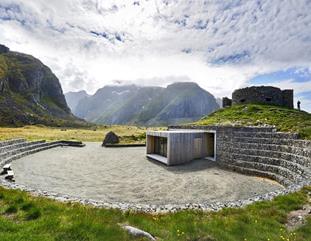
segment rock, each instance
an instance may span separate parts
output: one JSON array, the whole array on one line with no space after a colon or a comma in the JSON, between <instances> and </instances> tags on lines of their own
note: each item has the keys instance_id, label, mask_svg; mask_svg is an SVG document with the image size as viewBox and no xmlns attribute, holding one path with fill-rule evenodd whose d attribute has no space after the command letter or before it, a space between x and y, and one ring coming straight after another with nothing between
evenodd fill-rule
<instances>
[{"instance_id":1,"label":"rock","mask_svg":"<svg viewBox=\"0 0 311 241\"><path fill-rule=\"evenodd\" d=\"M91 121L97 119L99 123L110 124L122 124L135 123L141 125L164 125L169 124L184 123L185 119L189 122L194 121L203 116L214 111L219 108L217 103L215 97L205 90L201 88L195 83L175 83L170 85L166 88L147 86L142 87L134 85L120 86L106 86L100 89L93 95L87 98L84 98L77 102L73 112L78 117Z\"/></svg>"},{"instance_id":2,"label":"rock","mask_svg":"<svg viewBox=\"0 0 311 241\"><path fill-rule=\"evenodd\" d=\"M49 126L68 125L73 126L76 121L81 122L77 118L73 116L67 104L59 81L50 68L45 65L39 60L30 55L16 52L12 52L5 46L0 44L0 53L2 61L0 61L0 69L3 69L3 75L8 77L0 77L0 122L4 125L14 125L16 126L28 124L44 124Z\"/></svg>"},{"instance_id":3,"label":"rock","mask_svg":"<svg viewBox=\"0 0 311 241\"><path fill-rule=\"evenodd\" d=\"M286 223L285 224L288 230L292 231L300 227L304 224L305 224L306 220L310 217L311 207L308 203L307 205L303 206L301 209L292 211L288 214Z\"/></svg>"},{"instance_id":4,"label":"rock","mask_svg":"<svg viewBox=\"0 0 311 241\"><path fill-rule=\"evenodd\" d=\"M119 143L119 137L113 132L111 131L107 133L102 144L102 146L105 146L107 144L115 144Z\"/></svg>"},{"instance_id":5,"label":"rock","mask_svg":"<svg viewBox=\"0 0 311 241\"><path fill-rule=\"evenodd\" d=\"M122 226L122 228L128 232L130 234L136 237L145 237L149 239L150 240L154 241L156 240L155 237L154 237L149 233L134 227L126 225Z\"/></svg>"},{"instance_id":6,"label":"rock","mask_svg":"<svg viewBox=\"0 0 311 241\"><path fill-rule=\"evenodd\" d=\"M0 43L0 54L4 53L8 53L9 52L9 48L4 45L1 45Z\"/></svg>"}]
</instances>

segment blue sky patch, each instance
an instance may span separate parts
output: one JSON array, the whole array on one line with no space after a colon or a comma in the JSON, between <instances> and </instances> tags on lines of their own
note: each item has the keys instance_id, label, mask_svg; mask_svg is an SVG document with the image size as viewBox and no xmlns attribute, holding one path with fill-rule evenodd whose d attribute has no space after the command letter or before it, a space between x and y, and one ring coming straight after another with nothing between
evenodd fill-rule
<instances>
[{"instance_id":1,"label":"blue sky patch","mask_svg":"<svg viewBox=\"0 0 311 241\"><path fill-rule=\"evenodd\" d=\"M299 93L295 96L298 98L307 99L311 100L311 91L306 91L308 92Z\"/></svg>"},{"instance_id":2,"label":"blue sky patch","mask_svg":"<svg viewBox=\"0 0 311 241\"><path fill-rule=\"evenodd\" d=\"M194 28L198 30L203 30L207 28L208 26L209 21L207 20L199 20L193 25L193 29Z\"/></svg>"},{"instance_id":3,"label":"blue sky patch","mask_svg":"<svg viewBox=\"0 0 311 241\"><path fill-rule=\"evenodd\" d=\"M247 51L243 51L243 52L230 55L221 57L216 59L211 62L214 64L220 65L223 64L235 64L239 63L244 62L250 59L250 53Z\"/></svg>"},{"instance_id":4,"label":"blue sky patch","mask_svg":"<svg viewBox=\"0 0 311 241\"><path fill-rule=\"evenodd\" d=\"M16 17L22 12L19 5L15 4L10 4L6 5L0 4L0 20L5 21L13 21L15 20L21 22L23 25L25 22L26 21L22 21Z\"/></svg>"},{"instance_id":5,"label":"blue sky patch","mask_svg":"<svg viewBox=\"0 0 311 241\"><path fill-rule=\"evenodd\" d=\"M96 36L101 37L108 39L109 38L107 33L103 32L90 31L90 33Z\"/></svg>"},{"instance_id":6,"label":"blue sky patch","mask_svg":"<svg viewBox=\"0 0 311 241\"><path fill-rule=\"evenodd\" d=\"M306 92L295 94L295 101L294 105L297 106L297 101L299 100L301 103L301 109L306 111L311 112L311 91L308 91Z\"/></svg>"},{"instance_id":7,"label":"blue sky patch","mask_svg":"<svg viewBox=\"0 0 311 241\"><path fill-rule=\"evenodd\" d=\"M251 84L256 84L254 85L261 84L267 84L274 83L286 80L292 80L295 82L304 82L311 81L311 73L308 68L289 68L289 69L263 74L257 76L253 78L248 82Z\"/></svg>"}]
</instances>

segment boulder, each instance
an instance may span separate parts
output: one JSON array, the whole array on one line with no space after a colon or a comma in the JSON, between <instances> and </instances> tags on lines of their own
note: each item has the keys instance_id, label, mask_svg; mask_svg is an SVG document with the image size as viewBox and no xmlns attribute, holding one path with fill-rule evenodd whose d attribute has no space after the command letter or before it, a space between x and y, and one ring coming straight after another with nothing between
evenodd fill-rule
<instances>
[{"instance_id":1,"label":"boulder","mask_svg":"<svg viewBox=\"0 0 311 241\"><path fill-rule=\"evenodd\" d=\"M127 225L122 226L123 229L127 231L127 232L135 237L144 237L152 241L156 241L156 238L154 236L147 232L134 227Z\"/></svg>"},{"instance_id":2,"label":"boulder","mask_svg":"<svg viewBox=\"0 0 311 241\"><path fill-rule=\"evenodd\" d=\"M119 137L113 132L111 131L107 133L103 141L102 146L105 146L107 144L115 144L119 143Z\"/></svg>"}]
</instances>

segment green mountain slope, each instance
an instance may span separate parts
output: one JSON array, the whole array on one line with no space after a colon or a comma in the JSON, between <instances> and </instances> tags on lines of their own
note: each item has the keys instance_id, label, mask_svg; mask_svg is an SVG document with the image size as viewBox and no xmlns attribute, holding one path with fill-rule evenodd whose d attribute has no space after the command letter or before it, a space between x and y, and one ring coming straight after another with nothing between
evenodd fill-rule
<instances>
[{"instance_id":1,"label":"green mountain slope","mask_svg":"<svg viewBox=\"0 0 311 241\"><path fill-rule=\"evenodd\" d=\"M202 119L194 123L197 125L216 125L214 124L223 125L265 125L265 124L274 126L280 131L284 131L295 132L299 133L302 138L311 139L311 114L306 112L293 109L289 109L284 107L266 105L250 104L247 105L237 105L227 108L221 109Z\"/></svg>"},{"instance_id":2,"label":"green mountain slope","mask_svg":"<svg viewBox=\"0 0 311 241\"><path fill-rule=\"evenodd\" d=\"M77 125L83 122L74 117L68 107L61 88L59 81L49 68L37 59L29 55L11 51L3 45L0 45L0 125L7 125L41 124L54 125Z\"/></svg>"}]
</instances>

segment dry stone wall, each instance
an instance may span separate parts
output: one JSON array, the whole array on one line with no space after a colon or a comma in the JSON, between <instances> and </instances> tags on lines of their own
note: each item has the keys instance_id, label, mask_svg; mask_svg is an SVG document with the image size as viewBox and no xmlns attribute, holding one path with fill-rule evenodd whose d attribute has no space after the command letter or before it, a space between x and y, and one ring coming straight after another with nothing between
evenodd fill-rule
<instances>
[{"instance_id":1,"label":"dry stone wall","mask_svg":"<svg viewBox=\"0 0 311 241\"><path fill-rule=\"evenodd\" d=\"M311 141L299 140L297 134L282 133L276 132L274 128L267 127L263 128L257 128L253 127L249 128L202 126L187 126L187 128L198 129L216 130L217 152L217 162L223 167L246 174L261 176L270 178L278 181L286 186L286 189L271 192L261 195L256 195L247 199L234 201L210 203L187 203L182 205L170 204L159 205L130 203L109 203L99 200L83 199L63 194L36 189L4 180L0 178L0 185L13 189L18 189L32 193L37 196L41 196L64 202L75 202L98 207L119 209L125 211L131 210L140 212L161 213L174 212L182 210L188 210L217 211L227 207L231 207L236 208L245 206L257 201L270 200L279 195L283 195L299 190L306 185L311 185L310 177L311 163ZM64 145L77 146L83 146L82 143L60 141L47 143L43 141L31 142L27 142L21 139L0 142L0 169L5 164L22 157L36 152L55 147ZM171 128L180 129L185 127L180 126Z\"/></svg>"},{"instance_id":2,"label":"dry stone wall","mask_svg":"<svg viewBox=\"0 0 311 241\"><path fill-rule=\"evenodd\" d=\"M306 181L310 181L311 177L311 141L300 140L297 134L277 132L273 127L242 127L208 126L187 126L187 128L197 129L216 130L216 160L220 166L226 168L242 173L270 178L277 181L285 186L288 186ZM171 127L171 129L182 128L186 127Z\"/></svg>"},{"instance_id":3,"label":"dry stone wall","mask_svg":"<svg viewBox=\"0 0 311 241\"><path fill-rule=\"evenodd\" d=\"M24 139L13 139L15 140L11 140L0 142L0 168L4 165L22 157L28 155L41 151L55 147L60 146L62 142L50 142L40 141L28 142Z\"/></svg>"},{"instance_id":4,"label":"dry stone wall","mask_svg":"<svg viewBox=\"0 0 311 241\"><path fill-rule=\"evenodd\" d=\"M74 146L79 147L84 146L81 142L73 141L62 141L46 142L45 140L39 141L35 141L29 142L24 139L12 139L14 140L9 140L1 142L0 143L0 169L4 165L22 157L38 152L52 148L60 146Z\"/></svg>"}]
</instances>

